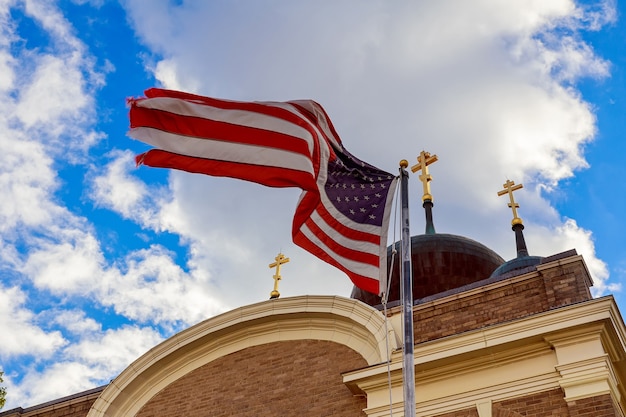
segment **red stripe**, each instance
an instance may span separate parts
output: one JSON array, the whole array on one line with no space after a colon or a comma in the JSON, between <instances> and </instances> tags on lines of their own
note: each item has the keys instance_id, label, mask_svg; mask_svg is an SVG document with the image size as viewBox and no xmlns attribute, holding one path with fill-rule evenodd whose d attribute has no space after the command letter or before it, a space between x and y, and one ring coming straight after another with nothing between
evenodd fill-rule
<instances>
[{"instance_id":1,"label":"red stripe","mask_svg":"<svg viewBox=\"0 0 626 417\"><path fill-rule=\"evenodd\" d=\"M153 149L136 157L137 164L142 164L153 167L170 168L182 170L187 172L241 179L272 187L295 187L315 189L316 185L314 179L310 174L300 171L296 171L284 168L262 166L223 161L219 161L182 155L158 149Z\"/></svg>"},{"instance_id":2,"label":"red stripe","mask_svg":"<svg viewBox=\"0 0 626 417\"><path fill-rule=\"evenodd\" d=\"M377 245L380 244L381 235L377 234L374 234L363 231L356 230L341 223L327 210L323 203L317 207L317 212L327 224L339 233L354 240L359 240L369 242Z\"/></svg>"},{"instance_id":3,"label":"red stripe","mask_svg":"<svg viewBox=\"0 0 626 417\"><path fill-rule=\"evenodd\" d=\"M130 112L131 128L148 127L171 133L202 139L220 140L230 142L261 146L280 149L304 155L310 158L309 145L306 140L277 132L212 120L199 117L185 116L161 110L132 106Z\"/></svg>"},{"instance_id":4,"label":"red stripe","mask_svg":"<svg viewBox=\"0 0 626 417\"><path fill-rule=\"evenodd\" d=\"M352 282L358 287L366 291L376 294L378 294L380 289L380 284L378 280L363 276L353 272L341 264L312 242L302 233L298 233L293 236L294 243L326 262L346 273Z\"/></svg>"},{"instance_id":5,"label":"red stripe","mask_svg":"<svg viewBox=\"0 0 626 417\"><path fill-rule=\"evenodd\" d=\"M292 236L294 239L297 232L298 234L302 226L310 217L313 212L317 207L321 205L319 192L316 188L315 192L307 192L302 194L300 200L296 209L292 223Z\"/></svg>"},{"instance_id":6,"label":"red stripe","mask_svg":"<svg viewBox=\"0 0 626 417\"><path fill-rule=\"evenodd\" d=\"M333 161L337 158L333 144L334 143L340 144L341 142L332 125L328 119L326 119L331 130L334 136L332 141L328 138L325 132L321 127L318 120L315 115L310 112L310 111L299 104L293 102L289 102L292 106L296 107L301 114L308 119L310 123L314 125L319 127L319 131L328 147L330 151L329 160ZM317 107L321 109L321 106L314 102ZM322 113L325 114L325 113L322 109Z\"/></svg>"},{"instance_id":7,"label":"red stripe","mask_svg":"<svg viewBox=\"0 0 626 417\"><path fill-rule=\"evenodd\" d=\"M305 224L312 232L315 236L325 243L328 248L342 257L362 263L371 265L378 267L380 263L380 259L379 255L368 252L359 251L342 245L337 242L310 219L305 222Z\"/></svg>"}]
</instances>

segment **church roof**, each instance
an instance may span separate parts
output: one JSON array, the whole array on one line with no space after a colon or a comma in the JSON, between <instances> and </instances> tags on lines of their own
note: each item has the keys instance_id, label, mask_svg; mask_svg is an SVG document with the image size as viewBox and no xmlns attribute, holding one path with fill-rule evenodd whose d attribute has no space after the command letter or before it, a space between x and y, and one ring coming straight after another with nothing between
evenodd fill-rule
<instances>
[{"instance_id":1,"label":"church roof","mask_svg":"<svg viewBox=\"0 0 626 417\"><path fill-rule=\"evenodd\" d=\"M415 301L435 294L463 286L487 278L501 265L505 263L503 258L495 252L477 241L461 236L449 234L425 234L411 237L411 256L413 275L413 297ZM399 267L399 255L392 256L393 248L391 245L388 249L388 267L394 259L390 275L390 288L388 302L400 300L399 287L400 272ZM355 287L351 296L372 306L381 305L381 297L359 289Z\"/></svg>"}]
</instances>

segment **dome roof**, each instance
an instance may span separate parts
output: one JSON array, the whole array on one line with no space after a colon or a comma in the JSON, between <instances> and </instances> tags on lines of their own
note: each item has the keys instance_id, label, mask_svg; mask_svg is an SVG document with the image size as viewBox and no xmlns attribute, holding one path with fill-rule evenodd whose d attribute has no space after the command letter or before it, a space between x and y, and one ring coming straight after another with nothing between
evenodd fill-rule
<instances>
[{"instance_id":1,"label":"dome roof","mask_svg":"<svg viewBox=\"0 0 626 417\"><path fill-rule=\"evenodd\" d=\"M505 261L498 254L480 243L465 237L448 234L426 234L411 237L411 255L413 274L413 297L416 301L422 298L488 278ZM399 244L397 244L398 253L395 257L391 277L390 293L388 299L389 303L400 299L400 293ZM351 297L373 306L381 304L381 297L354 287ZM387 250L388 265L391 261L391 246Z\"/></svg>"},{"instance_id":2,"label":"dome roof","mask_svg":"<svg viewBox=\"0 0 626 417\"><path fill-rule=\"evenodd\" d=\"M499 266L491 275L491 277L496 277L503 276L506 274L515 275L521 271L535 266L541 263L544 258L539 256L522 256L513 259ZM516 274L511 272L516 271Z\"/></svg>"}]
</instances>

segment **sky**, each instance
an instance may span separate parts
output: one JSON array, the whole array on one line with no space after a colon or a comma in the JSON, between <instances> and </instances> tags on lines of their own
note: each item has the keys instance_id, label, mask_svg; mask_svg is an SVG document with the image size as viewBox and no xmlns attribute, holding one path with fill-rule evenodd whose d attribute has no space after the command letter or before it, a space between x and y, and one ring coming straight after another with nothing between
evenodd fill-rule
<instances>
[{"instance_id":1,"label":"sky","mask_svg":"<svg viewBox=\"0 0 626 417\"><path fill-rule=\"evenodd\" d=\"M508 198L496 196L508 179L525 186L515 193L530 255L547 256L574 248L582 254L594 281L593 296L613 295L626 312L626 227L623 220L626 203L626 140L626 20L624 4L611 1L407 1L171 0L0 0L0 363L8 393L5 409L30 406L106 384L149 348L193 324L236 307L267 300L273 287L271 263L280 251L291 259L282 269L281 297L309 294L350 295L352 285L345 275L291 243L291 222L300 190L274 189L240 181L135 165L134 156L150 147L128 137L127 97L140 97L145 89L156 86L234 100L282 101L313 98L325 108L350 153L394 174L402 158L413 164L422 149L439 158L430 168L436 232L462 235L487 245L507 260L516 257ZM412 235L425 232L420 183L415 175L410 178ZM400 233L390 229L390 242Z\"/></svg>"}]
</instances>

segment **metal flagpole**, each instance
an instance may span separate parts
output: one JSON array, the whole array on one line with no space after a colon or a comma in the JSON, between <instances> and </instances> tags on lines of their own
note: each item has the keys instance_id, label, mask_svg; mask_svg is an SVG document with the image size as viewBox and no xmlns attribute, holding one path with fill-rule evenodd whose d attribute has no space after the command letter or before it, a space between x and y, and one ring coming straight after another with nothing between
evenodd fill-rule
<instances>
[{"instance_id":1,"label":"metal flagpole","mask_svg":"<svg viewBox=\"0 0 626 417\"><path fill-rule=\"evenodd\" d=\"M416 413L415 390L414 345L413 308L412 274L411 259L411 252L409 218L408 193L408 172L404 169L408 167L408 161L400 160L401 194L401 221L402 225L401 236L401 257L402 261L401 276L402 309L403 313L403 351L404 417L415 417Z\"/></svg>"}]
</instances>

